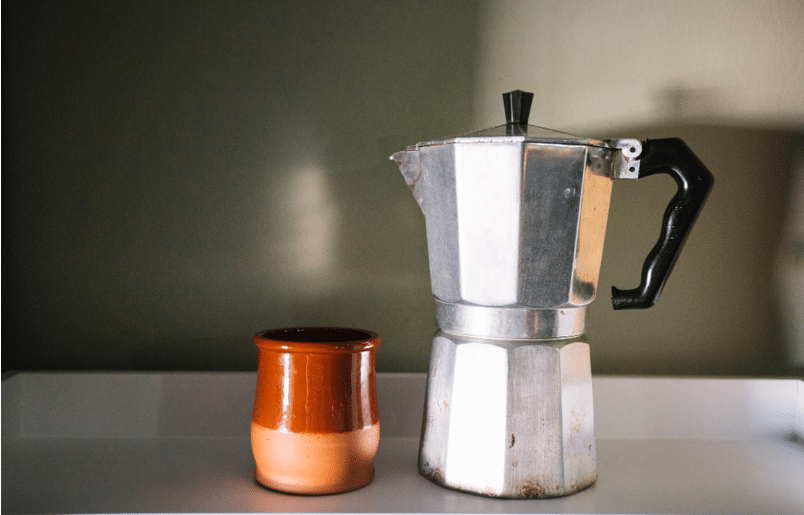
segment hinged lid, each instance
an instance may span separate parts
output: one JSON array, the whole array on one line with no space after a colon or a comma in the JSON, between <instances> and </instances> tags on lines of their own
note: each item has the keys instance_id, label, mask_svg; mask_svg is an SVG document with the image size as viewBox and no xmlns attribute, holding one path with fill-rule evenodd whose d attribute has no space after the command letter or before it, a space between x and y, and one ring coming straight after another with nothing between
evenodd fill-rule
<instances>
[{"instance_id":1,"label":"hinged lid","mask_svg":"<svg viewBox=\"0 0 804 515\"><path fill-rule=\"evenodd\" d=\"M584 138L568 133L537 126L527 124L533 95L534 94L518 90L503 94L507 123L467 134L462 136L447 139L422 142L406 148L411 151L423 146L439 145L455 143L491 143L526 142L592 146L607 148L612 148L607 142L593 139Z\"/></svg>"}]
</instances>

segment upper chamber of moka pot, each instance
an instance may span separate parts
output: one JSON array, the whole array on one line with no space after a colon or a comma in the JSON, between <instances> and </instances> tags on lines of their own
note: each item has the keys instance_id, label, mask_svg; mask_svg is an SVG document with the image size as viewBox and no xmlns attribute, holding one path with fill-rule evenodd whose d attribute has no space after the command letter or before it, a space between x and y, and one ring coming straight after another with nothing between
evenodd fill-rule
<instances>
[{"instance_id":1,"label":"upper chamber of moka pot","mask_svg":"<svg viewBox=\"0 0 804 515\"><path fill-rule=\"evenodd\" d=\"M503 308L546 309L574 308L586 305L595 298L609 207L613 174L623 166L622 151L611 143L587 139L526 124L532 95L517 91L504 96L509 123L456 138L419 143L393 155L425 216L432 288L437 301Z\"/></svg>"}]
</instances>

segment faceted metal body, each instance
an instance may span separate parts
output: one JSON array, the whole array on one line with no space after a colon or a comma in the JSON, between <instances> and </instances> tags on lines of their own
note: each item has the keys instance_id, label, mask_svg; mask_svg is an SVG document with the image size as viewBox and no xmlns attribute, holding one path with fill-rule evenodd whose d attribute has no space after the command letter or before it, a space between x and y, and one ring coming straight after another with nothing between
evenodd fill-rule
<instances>
[{"instance_id":1,"label":"faceted metal body","mask_svg":"<svg viewBox=\"0 0 804 515\"><path fill-rule=\"evenodd\" d=\"M451 143L420 146L417 150L399 152L394 156L425 215L433 295L442 302L539 309L584 306L595 298L611 193L612 149L578 144L533 143L521 136L510 141L477 142L475 138L457 138Z\"/></svg>"},{"instance_id":2,"label":"faceted metal body","mask_svg":"<svg viewBox=\"0 0 804 515\"><path fill-rule=\"evenodd\" d=\"M589 346L578 338L546 342L493 340L474 337L464 337L438 331L433 341L419 463L420 472L436 484L489 496L513 498L551 497L569 494L587 487L596 481L596 457Z\"/></svg>"},{"instance_id":3,"label":"faceted metal body","mask_svg":"<svg viewBox=\"0 0 804 515\"><path fill-rule=\"evenodd\" d=\"M666 209L659 241L647 256L638 288L627 290L612 288L613 309L641 309L654 305L713 182L711 174L681 139L671 138L642 142L631 139L596 141L526 124L533 95L519 90L504 94L507 124L454 139L419 143L392 156L425 215L432 287L436 303L436 322L439 329L433 340L419 460L420 473L443 486L490 496L520 498L568 495L587 487L596 480L596 464L590 358L585 336L586 307L596 295L613 179L636 179L660 173L669 174L680 188Z\"/></svg>"}]
</instances>

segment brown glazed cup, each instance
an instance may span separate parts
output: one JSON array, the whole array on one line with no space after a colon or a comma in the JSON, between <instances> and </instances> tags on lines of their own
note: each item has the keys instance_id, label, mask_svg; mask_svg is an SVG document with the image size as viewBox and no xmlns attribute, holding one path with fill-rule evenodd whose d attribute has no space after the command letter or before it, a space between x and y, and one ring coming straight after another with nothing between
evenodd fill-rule
<instances>
[{"instance_id":1,"label":"brown glazed cup","mask_svg":"<svg viewBox=\"0 0 804 515\"><path fill-rule=\"evenodd\" d=\"M374 474L374 459L379 443L379 422L375 382L376 349L380 342L379 336L371 331L342 328L314 327L267 330L253 337L258 349L258 372L251 428L252 451L256 462L255 478L260 484L275 490L299 494L329 494L357 489L372 481Z\"/></svg>"}]
</instances>

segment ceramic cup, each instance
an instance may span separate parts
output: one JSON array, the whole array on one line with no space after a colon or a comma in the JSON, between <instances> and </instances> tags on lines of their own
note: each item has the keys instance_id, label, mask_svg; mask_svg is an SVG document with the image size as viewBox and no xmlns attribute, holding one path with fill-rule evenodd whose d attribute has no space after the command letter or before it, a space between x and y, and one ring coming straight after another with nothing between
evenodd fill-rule
<instances>
[{"instance_id":1,"label":"ceramic cup","mask_svg":"<svg viewBox=\"0 0 804 515\"><path fill-rule=\"evenodd\" d=\"M374 474L373 462L378 448L380 431L375 384L376 349L380 342L379 336L371 331L341 328L287 328L264 331L253 337L258 349L258 369L255 399L251 428L252 449L256 463L255 477L258 482L271 489L298 494L329 494L357 489L372 481Z\"/></svg>"}]
</instances>

